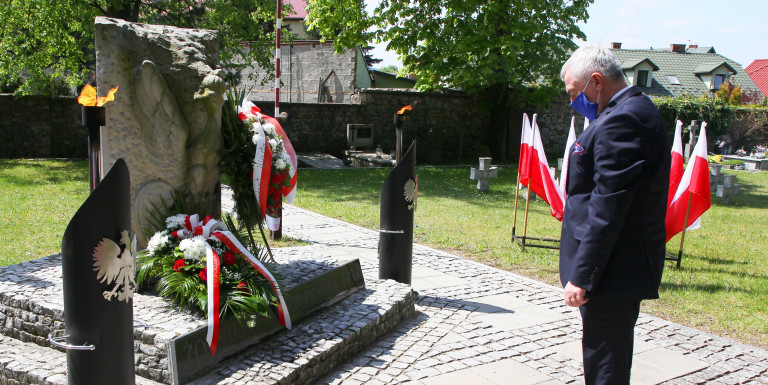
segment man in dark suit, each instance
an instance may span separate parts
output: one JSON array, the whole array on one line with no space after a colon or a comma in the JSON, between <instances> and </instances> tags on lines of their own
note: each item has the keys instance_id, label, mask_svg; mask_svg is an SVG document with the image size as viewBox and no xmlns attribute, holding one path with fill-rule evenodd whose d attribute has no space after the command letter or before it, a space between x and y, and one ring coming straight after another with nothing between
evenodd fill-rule
<instances>
[{"instance_id":1,"label":"man in dark suit","mask_svg":"<svg viewBox=\"0 0 768 385\"><path fill-rule=\"evenodd\" d=\"M670 156L665 128L658 110L652 102L637 86L627 86L621 67L609 49L594 45L578 48L563 66L561 73L573 108L590 119L590 125L577 139L570 151L566 191L567 195L561 234L560 259L560 277L565 290L564 298L567 305L579 307L583 323L582 343L586 384L629 384L633 350L634 327L638 317L641 299L657 299L665 257L665 222Z\"/></svg>"}]
</instances>

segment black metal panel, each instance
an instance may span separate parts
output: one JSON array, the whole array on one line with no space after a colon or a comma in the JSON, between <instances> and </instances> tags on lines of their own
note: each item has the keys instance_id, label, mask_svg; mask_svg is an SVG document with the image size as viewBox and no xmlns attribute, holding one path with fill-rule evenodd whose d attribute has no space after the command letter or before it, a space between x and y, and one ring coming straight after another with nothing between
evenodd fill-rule
<instances>
[{"instance_id":1,"label":"black metal panel","mask_svg":"<svg viewBox=\"0 0 768 385\"><path fill-rule=\"evenodd\" d=\"M134 384L133 308L132 296L121 299L108 294L122 287L133 291L135 287L119 286L121 279L129 277L133 281L133 256L131 252L130 191L130 181L128 169L124 160L118 159L110 170L73 217L64 234L62 242L62 264L65 332L68 337L66 343L73 346L94 345L94 350L67 350L68 384ZM111 265L111 272L120 271L120 278L113 275L99 278L99 273L105 273L94 265L97 247L105 253L112 251L111 256L118 262ZM124 263L123 258L131 258L130 264ZM127 271L116 270L119 266Z\"/></svg>"}]
</instances>

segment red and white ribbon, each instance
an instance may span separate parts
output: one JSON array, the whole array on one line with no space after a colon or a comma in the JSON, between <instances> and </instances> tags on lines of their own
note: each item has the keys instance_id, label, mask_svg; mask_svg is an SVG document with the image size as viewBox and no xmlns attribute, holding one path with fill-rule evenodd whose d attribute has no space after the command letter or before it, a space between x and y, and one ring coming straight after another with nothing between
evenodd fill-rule
<instances>
[{"instance_id":1,"label":"red and white ribbon","mask_svg":"<svg viewBox=\"0 0 768 385\"><path fill-rule=\"evenodd\" d=\"M208 216L200 223L198 214L185 217L185 229L172 232L172 235L181 239L201 236L207 240L217 238L236 254L239 253L245 256L254 268L269 281L278 299L278 316L281 324L290 330L291 326L290 317L281 291L274 277L259 260L252 255L220 222ZM218 344L219 328L219 310L220 262L219 257L210 245L206 241L206 266L207 306L208 328L206 339L209 345L212 355L214 355Z\"/></svg>"},{"instance_id":2,"label":"red and white ribbon","mask_svg":"<svg viewBox=\"0 0 768 385\"><path fill-rule=\"evenodd\" d=\"M274 231L280 228L280 218L271 217L266 214L266 200L269 182L271 175L271 165L274 158L263 129L260 124L256 125L258 132L258 140L256 144L256 152L254 158L254 167L252 176L254 191L258 203L266 220L269 229ZM237 108L239 120L245 121L252 116L256 119L263 119L275 127L275 131L282 141L284 150L290 159L291 167L289 167L289 187L281 187L281 192L286 203L292 203L297 193L297 155L287 135L278 120L273 117L262 114L260 109L250 101L244 100L241 106Z\"/></svg>"}]
</instances>

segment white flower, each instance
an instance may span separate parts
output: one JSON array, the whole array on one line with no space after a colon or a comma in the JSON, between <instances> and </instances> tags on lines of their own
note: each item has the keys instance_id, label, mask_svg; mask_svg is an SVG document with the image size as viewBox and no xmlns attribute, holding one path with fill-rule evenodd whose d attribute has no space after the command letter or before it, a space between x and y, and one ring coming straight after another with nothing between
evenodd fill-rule
<instances>
[{"instance_id":1,"label":"white flower","mask_svg":"<svg viewBox=\"0 0 768 385\"><path fill-rule=\"evenodd\" d=\"M270 123L266 123L262 126L265 132L268 136L274 136L276 135L275 126L272 124Z\"/></svg>"},{"instance_id":2,"label":"white flower","mask_svg":"<svg viewBox=\"0 0 768 385\"><path fill-rule=\"evenodd\" d=\"M252 142L257 146L260 139L260 135L257 133L252 136Z\"/></svg>"},{"instance_id":3,"label":"white flower","mask_svg":"<svg viewBox=\"0 0 768 385\"><path fill-rule=\"evenodd\" d=\"M281 171L284 170L287 164L286 163L283 159L278 159L275 163L276 168Z\"/></svg>"},{"instance_id":4,"label":"white flower","mask_svg":"<svg viewBox=\"0 0 768 385\"><path fill-rule=\"evenodd\" d=\"M270 139L269 142L269 144L273 152L275 152L276 149L278 144L277 140L273 139Z\"/></svg>"},{"instance_id":5,"label":"white flower","mask_svg":"<svg viewBox=\"0 0 768 385\"><path fill-rule=\"evenodd\" d=\"M154 234L148 242L147 247L148 252L152 255L156 249L163 247L166 245L169 239L167 230L163 230Z\"/></svg>"},{"instance_id":6,"label":"white flower","mask_svg":"<svg viewBox=\"0 0 768 385\"><path fill-rule=\"evenodd\" d=\"M260 128L264 128L263 127L260 122L256 119L255 118L251 125L251 131L258 133Z\"/></svg>"},{"instance_id":7,"label":"white flower","mask_svg":"<svg viewBox=\"0 0 768 385\"><path fill-rule=\"evenodd\" d=\"M182 240L179 245L179 250L183 252L185 260L192 262L199 262L205 257L206 253L206 240L201 236L195 236L195 237Z\"/></svg>"},{"instance_id":8,"label":"white flower","mask_svg":"<svg viewBox=\"0 0 768 385\"><path fill-rule=\"evenodd\" d=\"M252 125L255 124L253 123L258 121L256 116L252 115L247 115L247 117L245 121L246 124Z\"/></svg>"},{"instance_id":9,"label":"white flower","mask_svg":"<svg viewBox=\"0 0 768 385\"><path fill-rule=\"evenodd\" d=\"M177 214L166 219L166 228L168 229L175 230L180 229L185 227L185 220L187 216L188 215L182 214Z\"/></svg>"}]
</instances>

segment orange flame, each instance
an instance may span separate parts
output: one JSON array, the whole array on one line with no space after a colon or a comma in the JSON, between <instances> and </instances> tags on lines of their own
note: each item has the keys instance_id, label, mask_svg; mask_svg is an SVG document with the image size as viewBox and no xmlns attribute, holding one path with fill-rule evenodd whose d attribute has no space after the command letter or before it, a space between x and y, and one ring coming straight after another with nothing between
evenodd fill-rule
<instances>
[{"instance_id":1,"label":"orange flame","mask_svg":"<svg viewBox=\"0 0 768 385\"><path fill-rule=\"evenodd\" d=\"M114 87L113 89L109 90L107 96L101 97L97 97L97 92L95 88L88 84L86 84L78 98L78 103L84 106L102 106L106 103L114 100L114 95L117 91L119 86Z\"/></svg>"},{"instance_id":2,"label":"orange flame","mask_svg":"<svg viewBox=\"0 0 768 385\"><path fill-rule=\"evenodd\" d=\"M412 110L412 106L411 105L407 105L403 107L397 112L398 115L402 115L403 114L407 111Z\"/></svg>"}]
</instances>

